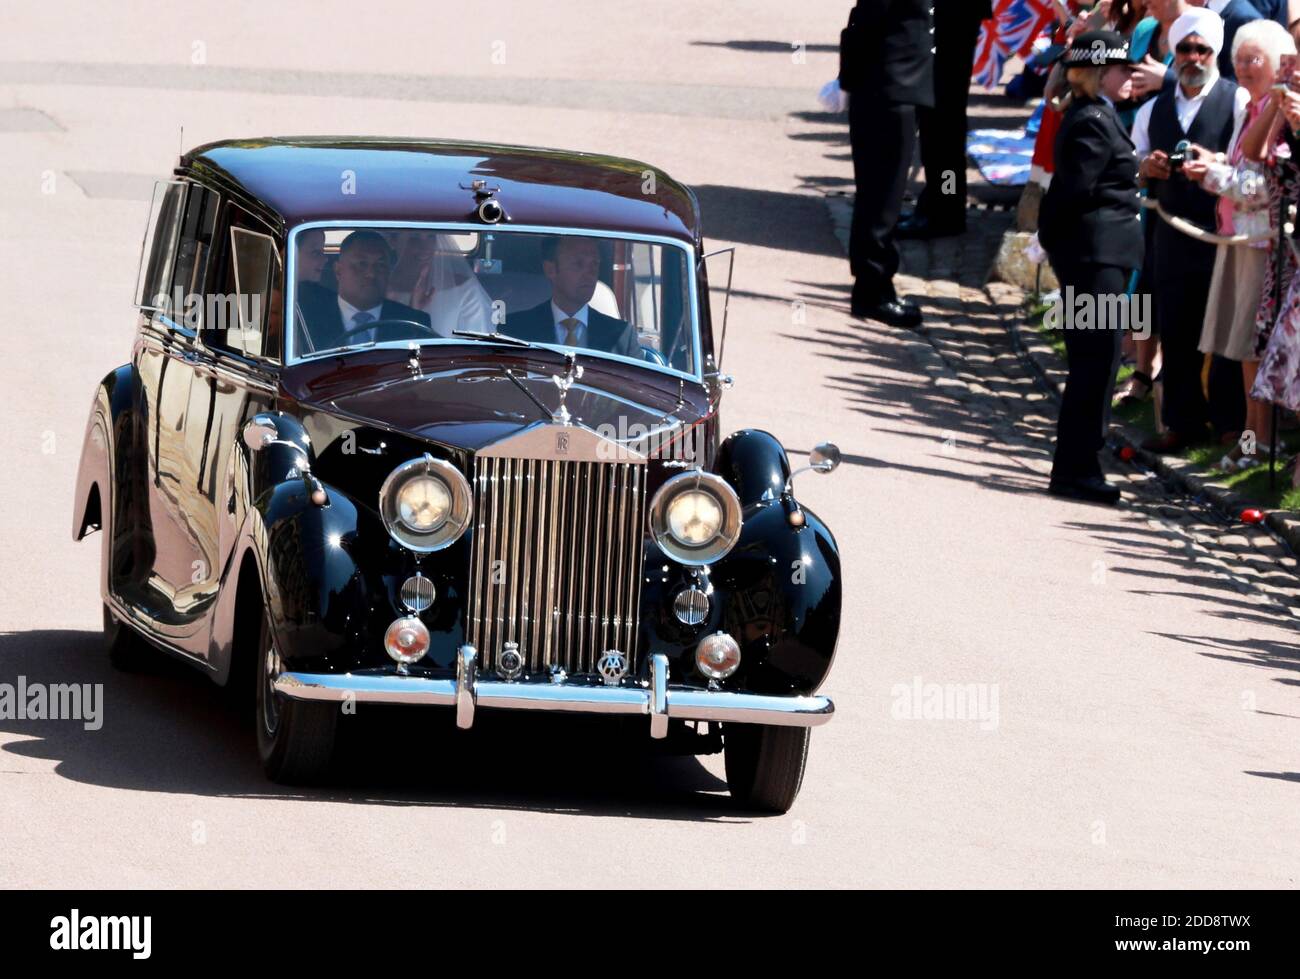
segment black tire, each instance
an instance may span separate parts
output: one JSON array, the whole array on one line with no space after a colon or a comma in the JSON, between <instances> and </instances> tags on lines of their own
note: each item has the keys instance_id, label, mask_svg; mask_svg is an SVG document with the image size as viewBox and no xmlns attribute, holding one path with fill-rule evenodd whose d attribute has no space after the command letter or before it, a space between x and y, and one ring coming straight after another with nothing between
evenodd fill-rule
<instances>
[{"instance_id":1,"label":"black tire","mask_svg":"<svg viewBox=\"0 0 1300 979\"><path fill-rule=\"evenodd\" d=\"M744 809L785 814L791 807L801 789L810 739L810 728L765 725L729 724L723 727L724 759L727 782L733 800Z\"/></svg>"},{"instance_id":2,"label":"black tire","mask_svg":"<svg viewBox=\"0 0 1300 979\"><path fill-rule=\"evenodd\" d=\"M328 771L334 747L339 708L333 704L291 700L273 691L270 680L279 672L279 658L274 646L268 615L263 611L256 649L243 651L252 654L256 684L256 725L259 756L267 776L275 782L292 785L308 784L320 781Z\"/></svg>"},{"instance_id":3,"label":"black tire","mask_svg":"<svg viewBox=\"0 0 1300 979\"><path fill-rule=\"evenodd\" d=\"M118 670L132 673L145 671L155 664L157 655L154 649L138 634L129 626L119 619L106 603L102 609L102 633L104 648L113 667Z\"/></svg>"}]
</instances>

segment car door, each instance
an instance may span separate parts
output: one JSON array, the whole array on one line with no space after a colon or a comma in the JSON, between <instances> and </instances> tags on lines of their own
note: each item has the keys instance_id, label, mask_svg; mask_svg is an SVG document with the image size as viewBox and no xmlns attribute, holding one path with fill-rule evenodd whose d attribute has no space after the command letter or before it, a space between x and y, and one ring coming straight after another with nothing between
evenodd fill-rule
<instances>
[{"instance_id":1,"label":"car door","mask_svg":"<svg viewBox=\"0 0 1300 979\"><path fill-rule=\"evenodd\" d=\"M208 297L209 321L200 333L204 426L193 426L187 448L197 479L193 524L199 544L202 576L195 586L201 593L214 595L231 555L235 537L243 518L235 486L232 455L245 422L257 413L275 408L277 372L281 357L283 269L278 240L264 224L236 204L229 203L221 222L220 245L212 262ZM192 410L201 410L195 395L191 395Z\"/></svg>"},{"instance_id":2,"label":"car door","mask_svg":"<svg viewBox=\"0 0 1300 979\"><path fill-rule=\"evenodd\" d=\"M141 384L141 415L147 447L146 493L140 525L146 537L147 566L137 570L134 603L138 612L148 618L158 634L186 652L198 654L205 647L195 628L204 604L211 599L197 588L202 568L201 528L194 518L198 479L187 446L196 424L202 429L208 413L205 372L200 362L197 336L204 323L203 292L220 200L216 192L190 181L167 181L161 193L172 216L164 245L148 258L148 288L142 287L141 297L149 300L135 357Z\"/></svg>"}]
</instances>

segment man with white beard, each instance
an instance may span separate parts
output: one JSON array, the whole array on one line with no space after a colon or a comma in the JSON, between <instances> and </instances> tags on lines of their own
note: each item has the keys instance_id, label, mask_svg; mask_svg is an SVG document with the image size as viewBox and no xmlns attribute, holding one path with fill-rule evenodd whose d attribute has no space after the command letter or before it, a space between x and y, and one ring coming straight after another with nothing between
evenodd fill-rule
<instances>
[{"instance_id":1,"label":"man with white beard","mask_svg":"<svg viewBox=\"0 0 1300 979\"><path fill-rule=\"evenodd\" d=\"M1135 119L1132 135L1143 181L1164 212L1211 231L1216 227L1216 199L1183 173L1179 144L1193 143L1218 154L1228 150L1237 118L1248 110L1249 93L1219 75L1215 60L1224 43L1224 25L1219 15L1206 8L1192 7L1174 21L1169 31L1178 82L1142 106ZM1149 451L1172 453L1207 440L1208 407L1201 386L1203 356L1198 345L1216 253L1215 244L1196 240L1157 218L1153 236L1153 277L1157 325L1162 348L1164 392L1162 416L1166 431L1142 444Z\"/></svg>"}]
</instances>

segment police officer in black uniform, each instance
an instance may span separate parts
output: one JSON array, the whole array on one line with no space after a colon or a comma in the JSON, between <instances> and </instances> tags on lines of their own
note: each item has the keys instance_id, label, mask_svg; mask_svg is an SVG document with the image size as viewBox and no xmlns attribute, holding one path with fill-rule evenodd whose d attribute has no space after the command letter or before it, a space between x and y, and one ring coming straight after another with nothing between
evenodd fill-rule
<instances>
[{"instance_id":1,"label":"police officer in black uniform","mask_svg":"<svg viewBox=\"0 0 1300 979\"><path fill-rule=\"evenodd\" d=\"M907 175L916 146L916 108L934 106L934 46L932 34L932 0L859 0L841 37L840 87L849 94L849 122L856 191L849 247L850 266L855 279L852 294L852 314L907 328L921 323L919 307L898 298L892 281L900 260L893 236L900 216Z\"/></svg>"},{"instance_id":2,"label":"police officer in black uniform","mask_svg":"<svg viewBox=\"0 0 1300 979\"><path fill-rule=\"evenodd\" d=\"M1131 75L1127 40L1113 31L1093 31L1079 35L1064 56L1072 97L1055 141L1055 174L1041 205L1039 239L1062 286L1062 315L1069 370L1061 407L1049 493L1086 501L1113 504L1121 497L1118 489L1104 479L1098 455L1104 444L1120 348L1120 323L1108 322L1101 312L1117 308L1102 297L1123 297L1131 271L1142 264L1144 244L1139 218L1138 165L1133 144L1113 105L1131 95ZM1092 302L1091 322L1072 322L1080 300ZM1064 302L1073 294L1075 304Z\"/></svg>"}]
</instances>

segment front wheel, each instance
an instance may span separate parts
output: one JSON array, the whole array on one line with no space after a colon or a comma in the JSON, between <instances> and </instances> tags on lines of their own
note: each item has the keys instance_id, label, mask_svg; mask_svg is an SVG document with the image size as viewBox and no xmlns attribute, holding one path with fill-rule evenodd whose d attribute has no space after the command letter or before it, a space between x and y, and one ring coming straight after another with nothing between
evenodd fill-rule
<instances>
[{"instance_id":1,"label":"front wheel","mask_svg":"<svg viewBox=\"0 0 1300 979\"><path fill-rule=\"evenodd\" d=\"M267 776L275 782L286 784L303 784L317 781L327 772L333 751L338 713L334 704L291 700L274 691L273 684L281 672L281 662L272 634L268 615L263 612L256 653L257 670L256 723L259 755Z\"/></svg>"},{"instance_id":2,"label":"front wheel","mask_svg":"<svg viewBox=\"0 0 1300 979\"><path fill-rule=\"evenodd\" d=\"M785 814L791 808L799 792L803 778L810 739L810 729L805 727L740 724L723 725L724 763L729 790L736 803L748 809Z\"/></svg>"}]
</instances>

